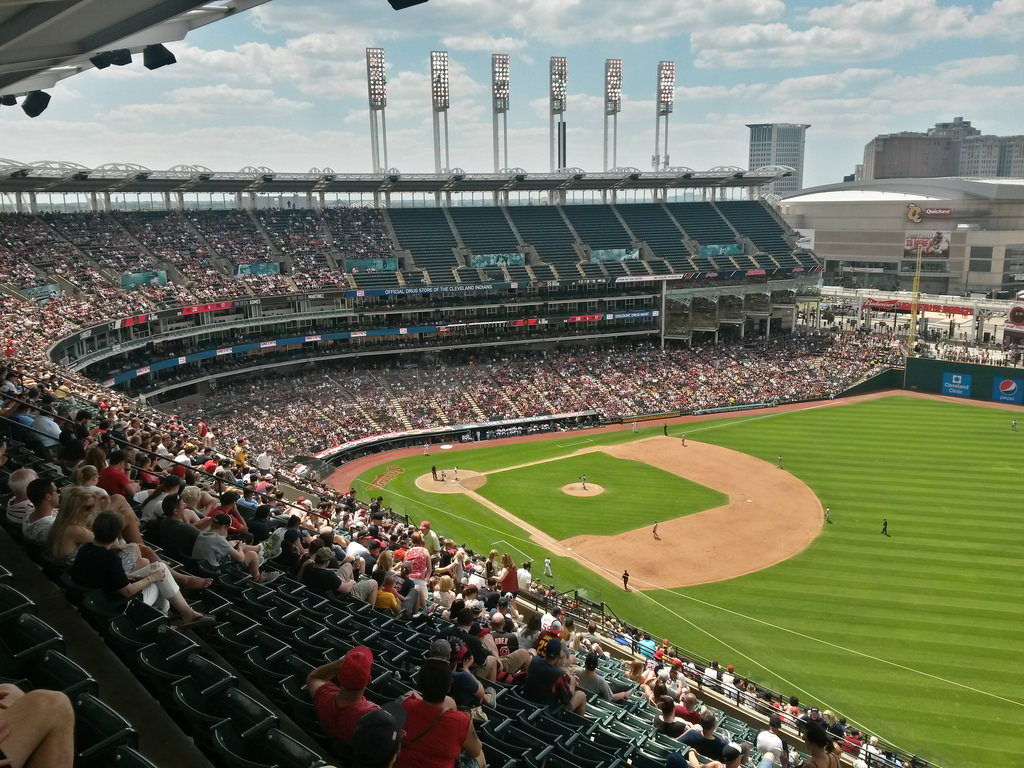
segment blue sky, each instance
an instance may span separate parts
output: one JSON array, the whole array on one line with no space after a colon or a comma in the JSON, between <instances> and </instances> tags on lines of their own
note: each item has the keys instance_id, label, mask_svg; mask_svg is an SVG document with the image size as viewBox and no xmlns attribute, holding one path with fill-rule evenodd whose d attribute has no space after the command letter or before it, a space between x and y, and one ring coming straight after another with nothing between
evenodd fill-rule
<instances>
[{"instance_id":1,"label":"blue sky","mask_svg":"<svg viewBox=\"0 0 1024 768\"><path fill-rule=\"evenodd\" d=\"M273 0L265 5L191 33L186 40L168 44L179 64L150 73L137 63L83 74L57 84L48 111L31 121L18 110L0 110L0 155L21 161L70 160L90 167L107 162L135 162L155 169L190 162L229 172L250 164L293 173L328 166L342 173L371 171L364 49L371 45L385 48L389 75L388 138L390 165L406 172L433 171L428 62L430 50L449 50L452 69L450 128L452 166L472 171L491 171L490 53L511 54L510 164L535 172L548 169L547 75L550 55L569 57L568 163L586 170L601 169L604 59L620 57L624 61L623 108L619 121L619 165L649 169L654 145L654 88L658 60L677 62L676 105L670 124L670 163L702 170L719 165L747 166L747 122L809 122L804 186L840 181L861 159L865 143L878 133L922 129L961 115L989 134L1024 134L1024 0L966 3L931 0L848 0L825 4L790 4L777 0L436 0L396 13L385 0Z\"/></svg>"}]
</instances>

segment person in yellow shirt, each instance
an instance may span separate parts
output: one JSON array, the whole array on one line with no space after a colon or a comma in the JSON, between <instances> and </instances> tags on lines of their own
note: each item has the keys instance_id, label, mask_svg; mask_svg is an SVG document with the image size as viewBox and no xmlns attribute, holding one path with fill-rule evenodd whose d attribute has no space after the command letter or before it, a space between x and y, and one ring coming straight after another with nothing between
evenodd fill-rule
<instances>
[{"instance_id":1,"label":"person in yellow shirt","mask_svg":"<svg viewBox=\"0 0 1024 768\"><path fill-rule=\"evenodd\" d=\"M236 446L234 448L234 457L237 464L241 467L247 467L245 450L244 446L247 441L240 437L236 442Z\"/></svg>"},{"instance_id":2,"label":"person in yellow shirt","mask_svg":"<svg viewBox=\"0 0 1024 768\"><path fill-rule=\"evenodd\" d=\"M385 577L381 587L378 591L375 603L375 607L379 610L387 610L396 615L400 612L401 609L395 585L395 576L393 572L388 572Z\"/></svg>"}]
</instances>

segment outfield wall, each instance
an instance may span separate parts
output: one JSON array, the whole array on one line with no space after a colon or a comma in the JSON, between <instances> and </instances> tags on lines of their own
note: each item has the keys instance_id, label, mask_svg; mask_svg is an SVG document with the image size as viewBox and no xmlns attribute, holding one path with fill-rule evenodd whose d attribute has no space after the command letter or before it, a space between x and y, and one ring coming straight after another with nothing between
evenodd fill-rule
<instances>
[{"instance_id":1,"label":"outfield wall","mask_svg":"<svg viewBox=\"0 0 1024 768\"><path fill-rule=\"evenodd\" d=\"M1024 403L1024 369L909 357L907 363L905 388L909 390L951 396L1020 405Z\"/></svg>"}]
</instances>

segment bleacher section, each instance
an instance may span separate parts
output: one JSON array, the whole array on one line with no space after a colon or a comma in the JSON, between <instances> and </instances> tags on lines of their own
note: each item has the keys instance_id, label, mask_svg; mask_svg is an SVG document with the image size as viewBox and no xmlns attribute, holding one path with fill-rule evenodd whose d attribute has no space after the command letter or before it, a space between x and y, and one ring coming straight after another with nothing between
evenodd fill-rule
<instances>
[{"instance_id":1,"label":"bleacher section","mask_svg":"<svg viewBox=\"0 0 1024 768\"><path fill-rule=\"evenodd\" d=\"M667 203L666 208L690 237L702 245L720 244L728 244L737 242L735 234L726 221L718 212L712 204L707 202L687 202L685 203Z\"/></svg>"},{"instance_id":2,"label":"bleacher section","mask_svg":"<svg viewBox=\"0 0 1024 768\"><path fill-rule=\"evenodd\" d=\"M277 261L268 244L254 226L249 214L243 211L233 210L201 211L193 210L187 212L188 218L217 253L234 264L264 263Z\"/></svg>"},{"instance_id":3,"label":"bleacher section","mask_svg":"<svg viewBox=\"0 0 1024 768\"><path fill-rule=\"evenodd\" d=\"M139 242L159 259L172 263L190 280L205 286L226 286L234 284L232 279L219 271L209 259L207 248L198 238L189 224L177 212L157 211L120 211L112 214Z\"/></svg>"},{"instance_id":4,"label":"bleacher section","mask_svg":"<svg viewBox=\"0 0 1024 768\"><path fill-rule=\"evenodd\" d=\"M632 247L632 242L628 232L624 229L610 206L599 204L587 204L585 205L566 205L562 208L579 237L594 250L613 249L628 249Z\"/></svg>"},{"instance_id":5,"label":"bleacher section","mask_svg":"<svg viewBox=\"0 0 1024 768\"><path fill-rule=\"evenodd\" d=\"M464 243L473 254L497 254L518 252L520 247L514 234L501 210L493 206L463 207L456 206L449 209L453 221Z\"/></svg>"},{"instance_id":6,"label":"bleacher section","mask_svg":"<svg viewBox=\"0 0 1024 768\"><path fill-rule=\"evenodd\" d=\"M441 208L394 208L387 211L387 215L394 230L400 248L408 249L412 254L415 266L426 271L432 284L450 284L455 282L454 269L459 265L453 250L459 245Z\"/></svg>"},{"instance_id":7,"label":"bleacher section","mask_svg":"<svg viewBox=\"0 0 1024 768\"><path fill-rule=\"evenodd\" d=\"M330 266L325 253L326 247L320 220L315 211L296 209L257 210L256 217L276 247L293 262L292 277L300 288L314 289L319 287L345 285L345 277Z\"/></svg>"},{"instance_id":8,"label":"bleacher section","mask_svg":"<svg viewBox=\"0 0 1024 768\"><path fill-rule=\"evenodd\" d=\"M653 253L658 259L651 264L656 274L670 272L688 272L694 270L689 258L689 254L683 242L683 234L668 215L660 203L619 204L616 208L636 237L647 243Z\"/></svg>"},{"instance_id":9,"label":"bleacher section","mask_svg":"<svg viewBox=\"0 0 1024 768\"><path fill-rule=\"evenodd\" d=\"M43 214L42 218L61 235L96 262L119 273L149 271L156 268L149 257L113 220L102 214Z\"/></svg>"},{"instance_id":10,"label":"bleacher section","mask_svg":"<svg viewBox=\"0 0 1024 768\"><path fill-rule=\"evenodd\" d=\"M514 224L525 242L535 247L540 258L550 267L557 271L557 277L543 277L534 270L539 279L578 279L581 273L578 268L579 258L574 247L575 239L566 224L559 210L553 206L510 206L508 209Z\"/></svg>"},{"instance_id":11,"label":"bleacher section","mask_svg":"<svg viewBox=\"0 0 1024 768\"><path fill-rule=\"evenodd\" d=\"M740 232L751 239L760 250L774 257L779 266L789 268L798 266L798 262L792 255L792 249L783 236L783 228L760 201L722 201L715 204L717 208L732 224Z\"/></svg>"}]
</instances>

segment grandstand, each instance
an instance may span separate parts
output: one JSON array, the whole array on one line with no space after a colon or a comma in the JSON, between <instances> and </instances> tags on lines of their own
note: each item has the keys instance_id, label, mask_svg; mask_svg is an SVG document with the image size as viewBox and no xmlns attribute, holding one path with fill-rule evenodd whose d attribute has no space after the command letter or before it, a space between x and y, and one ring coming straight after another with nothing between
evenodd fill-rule
<instances>
[{"instance_id":1,"label":"grandstand","mask_svg":"<svg viewBox=\"0 0 1024 768\"><path fill-rule=\"evenodd\" d=\"M901 357L892 340L827 334L797 336L796 298L815 304L814 264L763 267L771 221L784 243L793 238L759 201L739 201L735 210L718 202L623 203L479 206L156 211L8 214L0 220L5 336L24 341L13 357L50 392L62 387L61 415L85 407L97 429L105 417L139 439L137 467L148 450L165 462L203 440L195 425L201 420L217 437L212 447L228 456L237 437L276 451L272 501L282 515L297 510L314 529L328 518L340 526L369 515L368 505L319 483L330 462L396 445L573 428L661 411L692 412L722 406L829 397ZM213 764L307 766L347 760L325 733L304 687L310 670L362 643L375 651L368 699L383 704L408 690L433 638L452 626L439 607L397 619L355 599L318 592L296 578L285 560L270 562L284 574L268 587L230 569L213 573L148 530L145 541L169 566L217 580L189 599L217 622L195 638L137 602L124 606L74 585L35 548L26 549L61 586L81 614L68 613L68 637L83 619L97 629L106 647L103 676L68 662L68 677L53 681L25 671L26 685L61 688L71 695L82 730L76 742L80 765L145 765L161 751L120 690L153 690L168 720L167 744L183 741ZM600 672L634 692L627 706L613 706L591 695L588 717L555 716L524 697L515 682L490 681L497 691L478 733L489 765L659 765L679 744L651 733L648 696L619 660L601 660ZM783 697L755 684L749 699L732 699L728 689L703 685L703 660L681 649L671 650L728 737L748 740ZM29 566L0 584L6 616L21 616L0 639L16 652L23 631L54 639L38 644L53 662L61 647L56 629L34 623L30 593L43 589ZM14 428L10 467L33 468L61 486L72 484L64 455ZM558 601L583 624L595 614L576 597L523 590L520 608L526 614ZM662 308L670 301L684 313L700 312L703 331L676 331ZM601 634L631 638L634 629L602 611ZM739 245L740 253L700 258L700 245ZM384 524L399 548L407 519L396 515ZM184 466L193 482L231 483ZM166 273L123 290L124 276ZM150 406L174 400L174 418ZM784 390L772 373L781 368L791 373ZM114 297L126 311L112 317L107 308ZM296 502L299 496L322 501L311 510ZM56 285L54 293L32 294L37 285ZM264 275L245 266L278 264ZM238 472L255 462L233 459ZM10 396L39 397L26 388ZM145 392L148 405L128 396Z\"/></svg>"}]
</instances>

